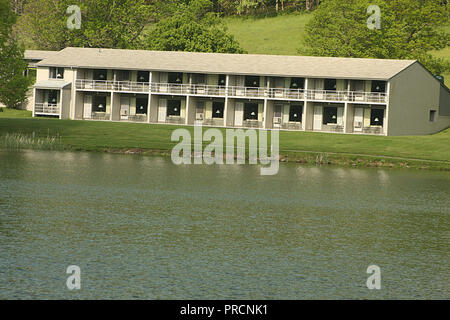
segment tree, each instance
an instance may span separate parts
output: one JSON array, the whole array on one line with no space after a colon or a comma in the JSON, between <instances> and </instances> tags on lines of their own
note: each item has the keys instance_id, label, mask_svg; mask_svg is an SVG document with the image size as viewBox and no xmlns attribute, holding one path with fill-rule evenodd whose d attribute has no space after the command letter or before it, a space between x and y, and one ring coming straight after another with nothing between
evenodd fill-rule
<instances>
[{"instance_id":1,"label":"tree","mask_svg":"<svg viewBox=\"0 0 450 320\"><path fill-rule=\"evenodd\" d=\"M228 35L226 26L216 13L210 12L212 4L210 0L193 0L188 4L183 4L179 5L178 9L172 16L157 23L154 29L146 35L145 44L146 49L154 50L175 51L204 52L237 53L242 53L244 52L232 35Z\"/></svg>"},{"instance_id":2,"label":"tree","mask_svg":"<svg viewBox=\"0 0 450 320\"><path fill-rule=\"evenodd\" d=\"M440 4L440 0L397 0L393 1L385 0L329 0L323 2L315 12L313 17L306 27L307 34L305 39L306 49L299 50L300 53L309 55L351 57L395 59L417 59L435 74L440 74L450 69L448 61L434 57L428 52L444 48L450 44L449 34L439 28L447 23L448 14L445 7ZM369 29L367 23L373 13L367 13L369 5L378 5L381 10L381 28Z\"/></svg>"},{"instance_id":3,"label":"tree","mask_svg":"<svg viewBox=\"0 0 450 320\"><path fill-rule=\"evenodd\" d=\"M146 0L61 0L57 1L51 0L33 0L26 3L24 14L20 17L18 27L20 35L31 40L37 49L60 50L68 46L83 47L126 48L134 48L139 46L141 35L152 14L151 6L146 4ZM71 15L67 13L67 8L72 5L78 5L81 10L81 29L71 29L67 28L67 21Z\"/></svg>"},{"instance_id":4,"label":"tree","mask_svg":"<svg viewBox=\"0 0 450 320\"><path fill-rule=\"evenodd\" d=\"M30 81L24 74L27 68L27 64L24 59L24 50L11 35L12 33L12 26L16 20L16 16L12 11L10 5L9 0L0 0L0 102L6 106L11 108L16 107L21 103L25 101Z\"/></svg>"}]
</instances>

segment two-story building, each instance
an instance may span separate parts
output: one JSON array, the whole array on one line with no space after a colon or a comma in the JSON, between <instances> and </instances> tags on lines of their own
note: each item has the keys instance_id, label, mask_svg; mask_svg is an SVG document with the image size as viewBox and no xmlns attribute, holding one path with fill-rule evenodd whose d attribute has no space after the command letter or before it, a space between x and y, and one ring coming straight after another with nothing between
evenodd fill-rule
<instances>
[{"instance_id":1,"label":"two-story building","mask_svg":"<svg viewBox=\"0 0 450 320\"><path fill-rule=\"evenodd\" d=\"M435 133L450 126L450 93L448 88L440 82L416 60L391 60L317 57L225 54L82 48L67 48L50 55L37 63L37 80L34 86L34 101L33 116L54 116L63 119L73 119L191 125L199 121L206 126L331 132L385 135L410 135Z\"/></svg>"}]
</instances>

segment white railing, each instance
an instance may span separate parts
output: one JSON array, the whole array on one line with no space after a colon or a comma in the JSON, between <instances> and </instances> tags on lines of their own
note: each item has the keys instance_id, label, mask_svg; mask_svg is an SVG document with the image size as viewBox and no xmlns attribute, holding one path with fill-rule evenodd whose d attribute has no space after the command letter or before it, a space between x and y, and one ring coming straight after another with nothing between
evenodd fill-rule
<instances>
[{"instance_id":1,"label":"white railing","mask_svg":"<svg viewBox=\"0 0 450 320\"><path fill-rule=\"evenodd\" d=\"M268 88L237 86L224 86L214 85L192 84L156 83L126 81L90 80L78 79L76 82L76 89L107 91L155 93L166 94L190 95L203 96L225 96L251 98L265 98L280 99L303 100L305 99L314 101L359 102L386 103L389 96L385 93L362 92L352 91L315 90L305 89L273 88Z\"/></svg>"},{"instance_id":2,"label":"white railing","mask_svg":"<svg viewBox=\"0 0 450 320\"><path fill-rule=\"evenodd\" d=\"M387 93L358 92L354 91L342 91L320 90L306 90L306 96L308 100L325 101L339 101L360 102L364 102L383 103L387 102Z\"/></svg>"},{"instance_id":3,"label":"white railing","mask_svg":"<svg viewBox=\"0 0 450 320\"><path fill-rule=\"evenodd\" d=\"M59 104L39 103L35 103L35 107L34 108L35 114L42 114L55 115L59 115L60 106Z\"/></svg>"},{"instance_id":4,"label":"white railing","mask_svg":"<svg viewBox=\"0 0 450 320\"><path fill-rule=\"evenodd\" d=\"M141 92L149 92L150 84L149 82L122 81L98 80L93 80L78 79L76 82L76 89L91 90L120 91Z\"/></svg>"}]
</instances>

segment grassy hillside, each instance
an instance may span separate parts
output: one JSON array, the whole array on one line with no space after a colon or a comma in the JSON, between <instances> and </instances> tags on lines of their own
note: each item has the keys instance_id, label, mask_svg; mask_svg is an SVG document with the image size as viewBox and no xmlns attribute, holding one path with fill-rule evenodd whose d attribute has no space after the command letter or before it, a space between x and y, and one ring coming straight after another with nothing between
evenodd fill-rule
<instances>
[{"instance_id":1,"label":"grassy hillside","mask_svg":"<svg viewBox=\"0 0 450 320\"><path fill-rule=\"evenodd\" d=\"M274 17L263 18L251 17L242 18L238 17L230 17L225 19L230 33L232 33L244 49L250 53L265 54L296 55L298 48L302 46L302 40L304 36L306 23L311 19L312 14L291 14Z\"/></svg>"},{"instance_id":2,"label":"grassy hillside","mask_svg":"<svg viewBox=\"0 0 450 320\"><path fill-rule=\"evenodd\" d=\"M304 36L306 23L312 18L312 14L290 14L274 17L261 18L245 17L231 17L225 19L229 30L239 42L242 47L250 53L263 54L297 55L297 49L302 46L302 40ZM450 59L450 46L442 50L433 52L434 56ZM444 75L447 86L450 87L450 73ZM450 32L450 25L443 28Z\"/></svg>"}]
</instances>

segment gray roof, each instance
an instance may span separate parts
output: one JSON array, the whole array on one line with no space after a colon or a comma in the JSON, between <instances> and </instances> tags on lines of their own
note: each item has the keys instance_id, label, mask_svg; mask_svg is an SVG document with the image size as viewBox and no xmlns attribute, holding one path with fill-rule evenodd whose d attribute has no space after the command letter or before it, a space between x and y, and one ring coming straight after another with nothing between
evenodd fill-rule
<instances>
[{"instance_id":1,"label":"gray roof","mask_svg":"<svg viewBox=\"0 0 450 320\"><path fill-rule=\"evenodd\" d=\"M170 52L137 50L82 48L74 48L68 47L38 63L37 66L58 66L69 67L161 71L167 71L201 73L231 74L302 77L381 80L388 80L415 62L417 60L399 60L321 57L239 54L202 53L180 52Z\"/></svg>"},{"instance_id":2,"label":"gray roof","mask_svg":"<svg viewBox=\"0 0 450 320\"><path fill-rule=\"evenodd\" d=\"M34 87L40 89L63 89L69 86L71 86L71 83L70 82L66 82L62 80L45 80L47 81L42 81L35 84Z\"/></svg>"},{"instance_id":3,"label":"gray roof","mask_svg":"<svg viewBox=\"0 0 450 320\"><path fill-rule=\"evenodd\" d=\"M50 57L59 52L57 51L53 51L33 50L25 50L24 56L26 60L42 60Z\"/></svg>"}]
</instances>

